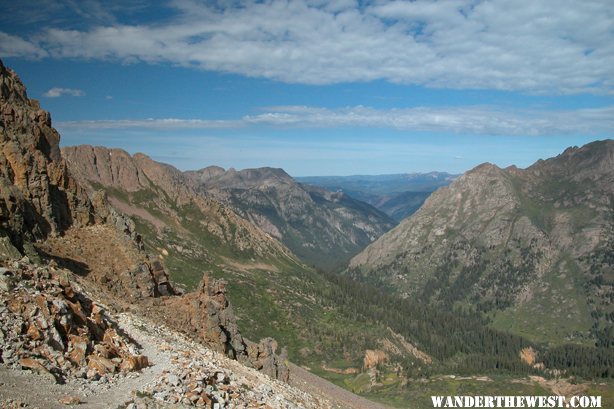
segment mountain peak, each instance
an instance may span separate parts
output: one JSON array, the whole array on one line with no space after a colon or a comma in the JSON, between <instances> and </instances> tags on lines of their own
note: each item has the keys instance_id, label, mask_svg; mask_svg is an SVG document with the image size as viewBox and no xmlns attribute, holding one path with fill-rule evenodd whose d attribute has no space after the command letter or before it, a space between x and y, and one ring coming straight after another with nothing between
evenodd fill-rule
<instances>
[{"instance_id":1,"label":"mountain peak","mask_svg":"<svg viewBox=\"0 0 614 409\"><path fill-rule=\"evenodd\" d=\"M281 168L264 167L258 168L250 168L237 171L233 168L229 168L226 172L223 168L215 166L211 166L195 171L184 172L189 178L210 187L244 189L255 188L259 186L278 185L276 184L296 185L295 180Z\"/></svg>"},{"instance_id":2,"label":"mountain peak","mask_svg":"<svg viewBox=\"0 0 614 409\"><path fill-rule=\"evenodd\" d=\"M467 172L468 174L472 173L491 174L498 174L502 172L502 169L498 167L498 166L494 164L489 162L486 162L479 165Z\"/></svg>"},{"instance_id":3,"label":"mountain peak","mask_svg":"<svg viewBox=\"0 0 614 409\"><path fill-rule=\"evenodd\" d=\"M570 147L555 157L545 160L539 160L527 169L531 174L538 175L546 174L553 175L565 176L575 181L579 181L587 179L592 180L596 180L602 177L611 177L614 166L614 140L603 140L589 143L581 147Z\"/></svg>"}]
</instances>

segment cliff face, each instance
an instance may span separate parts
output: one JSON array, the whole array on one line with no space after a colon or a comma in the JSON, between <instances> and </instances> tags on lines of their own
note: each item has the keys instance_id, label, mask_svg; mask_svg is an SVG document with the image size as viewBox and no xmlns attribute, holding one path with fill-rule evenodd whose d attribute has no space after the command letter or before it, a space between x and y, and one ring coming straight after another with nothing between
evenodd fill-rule
<instances>
[{"instance_id":1,"label":"cliff face","mask_svg":"<svg viewBox=\"0 0 614 409\"><path fill-rule=\"evenodd\" d=\"M0 228L8 235L15 246L22 249L25 240L38 240L61 233L73 225L83 226L95 222L91 204L86 194L69 175L59 149L59 134L52 127L49 113L41 109L37 101L28 99L25 87L15 73L5 67L0 60Z\"/></svg>"},{"instance_id":2,"label":"cliff face","mask_svg":"<svg viewBox=\"0 0 614 409\"><path fill-rule=\"evenodd\" d=\"M613 293L611 279L611 260L605 254L611 252L614 228L614 141L593 142L581 148L571 148L555 158L539 161L525 170L513 167L502 169L490 164L481 165L462 176L448 187L442 188L432 194L419 211L353 258L350 264L351 273L369 280L380 280L403 294L421 297L429 302L449 306L464 306L495 313L495 326L534 336L541 340L583 338L595 340L603 338L612 324L608 315L612 309L609 299Z\"/></svg>"}]
</instances>

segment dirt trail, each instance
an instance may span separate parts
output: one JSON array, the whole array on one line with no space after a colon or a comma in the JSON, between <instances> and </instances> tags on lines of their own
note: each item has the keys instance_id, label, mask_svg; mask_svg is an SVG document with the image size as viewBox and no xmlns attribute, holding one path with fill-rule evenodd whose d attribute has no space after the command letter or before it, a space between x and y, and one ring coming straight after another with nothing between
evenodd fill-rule
<instances>
[{"instance_id":1,"label":"dirt trail","mask_svg":"<svg viewBox=\"0 0 614 409\"><path fill-rule=\"evenodd\" d=\"M151 365L139 373L134 373L112 384L106 383L100 384L78 380L72 380L63 385L55 384L37 375L24 371L12 370L0 365L0 407L20 407L14 401L26 403L28 408L67 408L59 400L64 397L78 397L82 403L77 406L84 409L118 408L131 400L136 390L146 390L155 386L157 381L167 372L181 373L182 368L177 362L177 356L189 350L189 345L164 328L142 320L128 313L119 314L116 318L121 329L141 346L141 353L147 356ZM355 395L291 363L291 386L272 380L264 375L224 357L217 357L215 362L238 376L257 390L260 385L272 391L271 400L277 394L283 394L296 404L279 404L270 407L323 408L382 409L386 407ZM160 404L161 407L184 407L180 405ZM169 349L169 345L179 346Z\"/></svg>"},{"instance_id":2,"label":"dirt trail","mask_svg":"<svg viewBox=\"0 0 614 409\"><path fill-rule=\"evenodd\" d=\"M26 403L32 408L64 408L68 407L59 402L60 398L67 396L79 397L82 403L77 406L84 409L102 409L119 407L131 398L132 391L143 389L147 385L153 382L171 365L169 352L160 350L158 341L153 337L137 328L123 313L119 318L120 327L136 341L141 345L143 354L149 358L150 366L137 374L133 374L114 385L102 384L97 391L94 385L84 388L75 381L70 381L63 385L51 383L46 379L28 372L11 370L0 365L0 407L9 399L16 400Z\"/></svg>"},{"instance_id":3,"label":"dirt trail","mask_svg":"<svg viewBox=\"0 0 614 409\"><path fill-rule=\"evenodd\" d=\"M119 320L119 325L131 337L141 345L142 349L141 353L148 357L150 366L141 371L139 376L132 378L127 378L117 385L106 391L87 397L79 407L85 409L95 409L114 408L119 406L130 399L132 391L144 389L148 385L154 383L164 370L170 369L171 363L170 352L160 350L159 345L159 341L139 329L128 319L126 315L120 315Z\"/></svg>"},{"instance_id":4,"label":"dirt trail","mask_svg":"<svg viewBox=\"0 0 614 409\"><path fill-rule=\"evenodd\" d=\"M291 373L290 384L291 385L308 393L320 396L330 401L335 404L340 408L349 409L389 409L390 407L368 400L350 392L326 380L319 377L297 365L290 364L290 369Z\"/></svg>"}]
</instances>

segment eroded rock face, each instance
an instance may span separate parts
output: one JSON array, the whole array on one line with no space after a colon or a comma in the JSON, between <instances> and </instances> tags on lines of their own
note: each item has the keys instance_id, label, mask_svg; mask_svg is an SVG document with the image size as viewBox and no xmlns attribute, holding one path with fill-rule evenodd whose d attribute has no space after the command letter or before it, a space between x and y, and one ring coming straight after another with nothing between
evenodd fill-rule
<instances>
[{"instance_id":1,"label":"eroded rock face","mask_svg":"<svg viewBox=\"0 0 614 409\"><path fill-rule=\"evenodd\" d=\"M180 297L172 297L164 300L164 308L174 312L168 318L172 325L195 336L197 340L203 342L219 352L257 369L273 378L285 381L289 380L289 370L287 364L287 350L283 348L280 355L276 355L277 342L271 338L262 339L260 343L247 345L238 328L233 310L226 296L226 283L222 280L218 280L205 273L196 291Z\"/></svg>"},{"instance_id":2,"label":"eroded rock face","mask_svg":"<svg viewBox=\"0 0 614 409\"><path fill-rule=\"evenodd\" d=\"M203 341L214 349L225 354L234 359L244 360L247 353L247 347L238 329L235 317L226 295L225 282L221 280L216 280L205 273L196 291L185 295L181 298L177 297L169 298L164 301L165 307L176 312L168 317L171 323L176 327L195 335L197 339Z\"/></svg>"},{"instance_id":3,"label":"eroded rock face","mask_svg":"<svg viewBox=\"0 0 614 409\"><path fill-rule=\"evenodd\" d=\"M266 338L261 340L258 344L253 344L248 347L248 356L251 366L265 374L275 379L278 379L284 382L289 382L289 377L288 358L287 349L284 347L279 355L276 354L277 342L272 338Z\"/></svg>"},{"instance_id":4,"label":"eroded rock face","mask_svg":"<svg viewBox=\"0 0 614 409\"><path fill-rule=\"evenodd\" d=\"M13 71L4 67L0 60L0 229L4 230L18 249L22 249L24 240L39 240L48 236L61 233L71 226L91 224L94 220L91 204L86 193L69 175L59 149L59 134L51 125L51 118L49 113L40 108L38 101L28 99L24 85Z\"/></svg>"},{"instance_id":5,"label":"eroded rock face","mask_svg":"<svg viewBox=\"0 0 614 409\"><path fill-rule=\"evenodd\" d=\"M96 379L101 376L111 376L120 372L132 372L148 366L147 357L138 354L138 348L131 340L121 334L114 320L106 313L105 308L91 299L70 281L70 272L49 266L35 266L26 262L14 262L11 268L3 268L4 276L11 275L11 286L7 289L0 290L0 331L1 337L0 362L18 368L28 369L58 382L74 377Z\"/></svg>"}]
</instances>

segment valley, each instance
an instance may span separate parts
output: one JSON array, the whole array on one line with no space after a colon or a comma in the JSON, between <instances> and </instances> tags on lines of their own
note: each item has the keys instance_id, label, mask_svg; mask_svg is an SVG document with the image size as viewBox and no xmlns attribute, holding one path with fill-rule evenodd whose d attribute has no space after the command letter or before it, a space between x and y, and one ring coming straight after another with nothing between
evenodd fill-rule
<instances>
[{"instance_id":1,"label":"valley","mask_svg":"<svg viewBox=\"0 0 614 409\"><path fill-rule=\"evenodd\" d=\"M185 172L141 154L100 146L59 146L60 137L39 102L29 98L20 77L0 63L2 147L0 158L0 186L2 282L2 370L13 375L27 370L77 389L62 389L86 398L79 385L93 394L106 382L123 390L112 405L139 404L236 407L345 407L378 407L362 398L394 407L429 408L431 395L472 394L538 395L556 393L600 394L610 405L614 357L613 340L614 141L607 140L576 147L524 169L483 164L460 176L443 173L342 177L293 178L280 168L225 169L212 166ZM0 404L12 404L9 388L0 387ZM334 400L335 390L327 381L345 389L343 402ZM186 378L173 375L182 368L191 368ZM32 405L42 405L39 395Z\"/></svg>"},{"instance_id":2,"label":"valley","mask_svg":"<svg viewBox=\"0 0 614 409\"><path fill-rule=\"evenodd\" d=\"M377 208L398 222L415 213L433 191L449 184L459 176L442 172L379 175L333 176L305 177L297 177L296 180L305 184L319 186L334 192L338 191L343 192L354 198L367 203Z\"/></svg>"}]
</instances>

